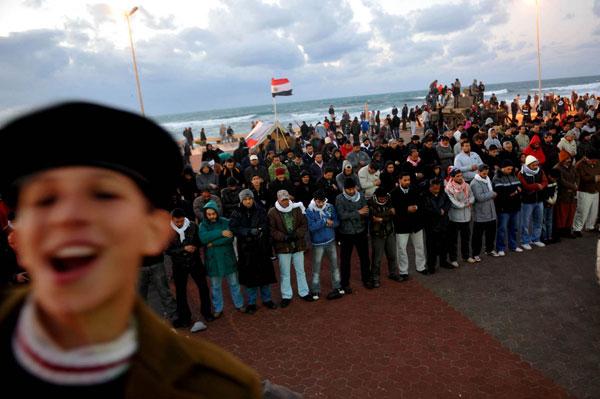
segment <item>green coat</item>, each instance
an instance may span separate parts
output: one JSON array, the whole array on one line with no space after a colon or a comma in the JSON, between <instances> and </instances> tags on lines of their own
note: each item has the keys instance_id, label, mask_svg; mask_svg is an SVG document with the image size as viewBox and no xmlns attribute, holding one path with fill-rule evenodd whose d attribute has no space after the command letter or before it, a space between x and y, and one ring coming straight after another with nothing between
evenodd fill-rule
<instances>
[{"instance_id":1,"label":"green coat","mask_svg":"<svg viewBox=\"0 0 600 399\"><path fill-rule=\"evenodd\" d=\"M210 223L205 215L199 227L200 242L206 246L205 257L205 265L207 269L207 273L209 277L223 277L237 271L237 264L233 244L233 237L229 238L222 235L224 230L230 230L229 225L229 220L219 216L216 222ZM219 212L217 205L213 201L209 201L204 207L204 213L209 208Z\"/></svg>"}]
</instances>

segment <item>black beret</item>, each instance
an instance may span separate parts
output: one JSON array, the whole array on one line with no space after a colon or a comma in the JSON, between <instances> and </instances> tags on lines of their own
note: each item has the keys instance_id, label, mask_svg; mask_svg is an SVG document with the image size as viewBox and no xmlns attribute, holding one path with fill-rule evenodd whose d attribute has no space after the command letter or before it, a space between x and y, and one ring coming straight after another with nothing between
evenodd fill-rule
<instances>
[{"instance_id":1,"label":"black beret","mask_svg":"<svg viewBox=\"0 0 600 399\"><path fill-rule=\"evenodd\" d=\"M183 168L183 162L180 148L168 132L152 121L136 114L100 105L82 102L67 102L29 113L10 122L0 130L0 191L11 207L15 205L18 195L18 183L21 178L41 171L64 166L96 166L120 172L134 180L152 204L160 208L168 209L171 198L176 191L177 183Z\"/></svg>"}]
</instances>

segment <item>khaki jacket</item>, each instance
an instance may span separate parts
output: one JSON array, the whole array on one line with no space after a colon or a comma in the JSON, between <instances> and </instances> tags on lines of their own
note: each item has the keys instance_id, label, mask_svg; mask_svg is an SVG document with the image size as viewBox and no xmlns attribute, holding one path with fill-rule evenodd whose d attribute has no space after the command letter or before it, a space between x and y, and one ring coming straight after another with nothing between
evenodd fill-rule
<instances>
[{"instance_id":1,"label":"khaki jacket","mask_svg":"<svg viewBox=\"0 0 600 399\"><path fill-rule=\"evenodd\" d=\"M189 339L174 332L145 305L139 298L134 311L138 324L139 349L132 360L126 390L125 398L159 398L180 399L203 398L262 398L261 384L257 373L230 354L216 346L203 340ZM16 290L4 298L0 306L0 330L15 328L8 320L16 320L15 314L20 311L28 291L24 290Z\"/></svg>"}]
</instances>

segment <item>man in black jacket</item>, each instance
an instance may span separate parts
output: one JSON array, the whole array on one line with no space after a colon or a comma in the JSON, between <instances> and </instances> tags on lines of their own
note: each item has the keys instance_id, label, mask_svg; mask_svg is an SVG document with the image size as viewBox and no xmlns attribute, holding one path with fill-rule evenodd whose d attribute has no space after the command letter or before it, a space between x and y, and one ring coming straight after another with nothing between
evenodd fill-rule
<instances>
[{"instance_id":1,"label":"man in black jacket","mask_svg":"<svg viewBox=\"0 0 600 399\"><path fill-rule=\"evenodd\" d=\"M447 260L447 254L448 250L447 243L447 232L449 224L448 212L451 206L451 203L446 193L441 188L443 183L438 179L431 179L429 182L429 189L424 198L423 208L426 220L425 225L427 256L427 270L429 274L435 273L435 268L438 257L439 259L439 266L450 269L455 268Z\"/></svg>"},{"instance_id":2,"label":"man in black jacket","mask_svg":"<svg viewBox=\"0 0 600 399\"><path fill-rule=\"evenodd\" d=\"M171 256L173 267L173 275L176 291L177 313L177 319L172 323L175 328L186 327L191 324L191 314L187 299L187 287L188 275L190 275L198 288L201 301L201 312L207 322L214 320L211 310L211 303L208 286L206 280L206 270L200 258L199 251L200 243L198 226L193 222L186 218L183 210L179 209L174 209L171 213L172 218L171 224L172 229L177 233L166 250L167 255Z\"/></svg>"},{"instance_id":3,"label":"man in black jacket","mask_svg":"<svg viewBox=\"0 0 600 399\"><path fill-rule=\"evenodd\" d=\"M402 171L399 176L399 185L392 191L391 195L392 203L395 209L394 226L396 236L397 256L399 264L400 276L403 280L408 280L408 255L406 249L409 238L411 239L415 250L416 262L416 270L422 274L427 274L426 263L423 241L423 222L422 199L417 189L411 186L411 173L406 171Z\"/></svg>"}]
</instances>

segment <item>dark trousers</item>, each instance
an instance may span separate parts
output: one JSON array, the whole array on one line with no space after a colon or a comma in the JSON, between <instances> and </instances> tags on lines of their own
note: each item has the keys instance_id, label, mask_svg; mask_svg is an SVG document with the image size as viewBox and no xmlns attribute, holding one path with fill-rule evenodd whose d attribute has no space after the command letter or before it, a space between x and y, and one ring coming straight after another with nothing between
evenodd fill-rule
<instances>
[{"instance_id":1,"label":"dark trousers","mask_svg":"<svg viewBox=\"0 0 600 399\"><path fill-rule=\"evenodd\" d=\"M396 260L396 238L393 232L386 237L381 237L371 236L372 252L371 251L372 260L371 269L373 282L374 281L380 282L380 277L381 261L384 256L386 256L388 265L388 275L398 275L399 272Z\"/></svg>"},{"instance_id":2,"label":"dark trousers","mask_svg":"<svg viewBox=\"0 0 600 399\"><path fill-rule=\"evenodd\" d=\"M457 261L457 250L458 245L457 241L459 232L460 232L461 248L461 255L463 260L467 260L470 256L470 237L471 233L470 228L470 222L454 222L450 221L449 228L449 255L450 261Z\"/></svg>"},{"instance_id":3,"label":"dark trousers","mask_svg":"<svg viewBox=\"0 0 600 399\"><path fill-rule=\"evenodd\" d=\"M176 290L177 313L180 320L189 321L191 318L191 314L187 298L187 289L188 275L191 276L199 291L201 302L201 313L205 318L211 315L211 302L206 278L200 266L187 267L187 266L176 264L174 261L173 266L173 274Z\"/></svg>"},{"instance_id":4,"label":"dark trousers","mask_svg":"<svg viewBox=\"0 0 600 399\"><path fill-rule=\"evenodd\" d=\"M368 244L368 239L366 231L351 235L339 233L339 239L341 244L340 248L341 258L341 286L344 288L350 286L351 264L351 259L353 248L356 247L360 261L361 277L362 282L366 283L371 281L371 275Z\"/></svg>"},{"instance_id":5,"label":"dark trousers","mask_svg":"<svg viewBox=\"0 0 600 399\"><path fill-rule=\"evenodd\" d=\"M488 253L494 250L495 246L496 226L496 220L486 222L474 222L473 228L472 243L472 252L473 256L479 256L481 252L483 237L485 233L485 252Z\"/></svg>"},{"instance_id":6,"label":"dark trousers","mask_svg":"<svg viewBox=\"0 0 600 399\"><path fill-rule=\"evenodd\" d=\"M426 236L427 264L427 268L429 271L434 270L439 257L439 265L444 265L447 261L448 245L447 230L437 231L433 231L433 229L426 229L425 232Z\"/></svg>"},{"instance_id":7,"label":"dark trousers","mask_svg":"<svg viewBox=\"0 0 600 399\"><path fill-rule=\"evenodd\" d=\"M145 266L141 268L138 286L139 293L146 303L150 303L148 301L150 287L154 288L160 299L162 309L155 309L161 316L163 315L170 320L176 315L176 304L169 287L166 275L164 263L160 262L149 266Z\"/></svg>"}]
</instances>

